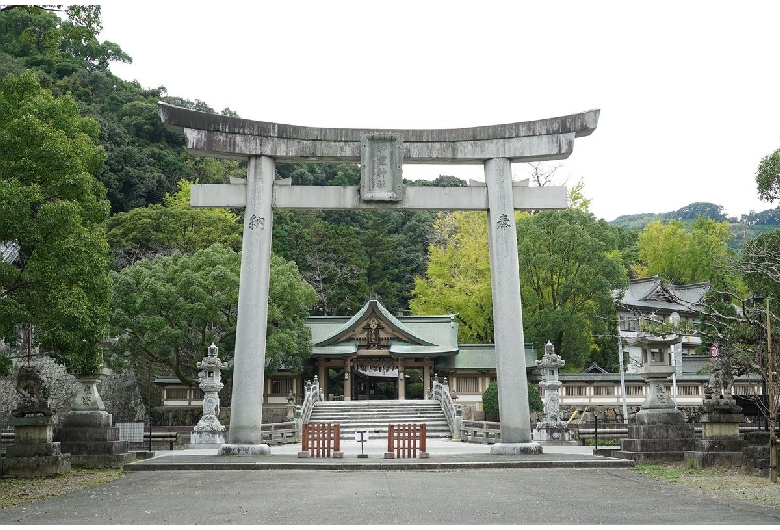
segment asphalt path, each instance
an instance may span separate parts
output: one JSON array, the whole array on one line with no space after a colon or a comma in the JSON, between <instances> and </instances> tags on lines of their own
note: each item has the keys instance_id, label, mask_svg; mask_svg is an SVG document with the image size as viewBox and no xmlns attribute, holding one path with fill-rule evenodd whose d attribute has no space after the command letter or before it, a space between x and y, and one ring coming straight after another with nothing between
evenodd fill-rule
<instances>
[{"instance_id":1,"label":"asphalt path","mask_svg":"<svg viewBox=\"0 0 780 530\"><path fill-rule=\"evenodd\" d=\"M202 524L211 525L245 524L260 525L408 525L498 524L509 525L586 524L637 525L727 525L780 524L780 510L738 500L720 500L700 491L668 484L637 474L628 469L512 469L475 468L469 469L428 471L383 469L354 471L314 470L136 471L112 482L0 512L0 524L73 525L99 524L124 525Z\"/></svg>"}]
</instances>

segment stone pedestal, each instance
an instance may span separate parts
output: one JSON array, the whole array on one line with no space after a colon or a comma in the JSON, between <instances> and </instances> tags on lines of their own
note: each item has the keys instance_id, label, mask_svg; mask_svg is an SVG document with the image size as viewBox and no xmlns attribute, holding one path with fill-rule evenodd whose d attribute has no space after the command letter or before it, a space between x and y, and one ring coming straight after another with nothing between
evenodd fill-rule
<instances>
[{"instance_id":1,"label":"stone pedestal","mask_svg":"<svg viewBox=\"0 0 780 530\"><path fill-rule=\"evenodd\" d=\"M533 431L533 440L543 445L578 445L577 441L572 439L571 433L570 429L563 424L554 426L542 424L539 424Z\"/></svg>"},{"instance_id":2,"label":"stone pedestal","mask_svg":"<svg viewBox=\"0 0 780 530\"><path fill-rule=\"evenodd\" d=\"M71 463L88 467L120 467L134 460L134 455L128 451L128 441L119 441L119 427L112 427L112 415L105 411L96 387L98 378L79 379L79 391L71 407L71 411L64 418L58 436L63 451L71 453Z\"/></svg>"},{"instance_id":3,"label":"stone pedestal","mask_svg":"<svg viewBox=\"0 0 780 530\"><path fill-rule=\"evenodd\" d=\"M496 443L491 446L490 454L495 455L536 455L543 454L543 449L541 445L534 442L528 443Z\"/></svg>"},{"instance_id":4,"label":"stone pedestal","mask_svg":"<svg viewBox=\"0 0 780 530\"><path fill-rule=\"evenodd\" d=\"M268 444L224 444L219 447L217 452L218 456L265 456L271 454L270 448Z\"/></svg>"},{"instance_id":5,"label":"stone pedestal","mask_svg":"<svg viewBox=\"0 0 780 530\"><path fill-rule=\"evenodd\" d=\"M746 443L740 440L739 425L744 417L741 413L725 412L714 412L701 414L702 432L702 439L696 439L694 451L686 451L685 456L686 460L692 460L697 468L718 467L741 467L743 463L743 449Z\"/></svg>"},{"instance_id":6,"label":"stone pedestal","mask_svg":"<svg viewBox=\"0 0 780 530\"><path fill-rule=\"evenodd\" d=\"M71 469L70 455L61 453L60 442L53 442L52 428L54 423L54 416L34 415L36 416L11 417L10 424L14 427L15 441L7 447L3 467L3 475L7 477L29 477L48 476L68 473Z\"/></svg>"},{"instance_id":7,"label":"stone pedestal","mask_svg":"<svg viewBox=\"0 0 780 530\"><path fill-rule=\"evenodd\" d=\"M685 422L682 413L675 409L651 409L639 411L636 416L636 423L628 425L628 437L621 440L620 450L614 453L615 458L632 459L638 464L682 461L685 457L685 452L694 449L695 437L694 426Z\"/></svg>"},{"instance_id":8,"label":"stone pedestal","mask_svg":"<svg viewBox=\"0 0 780 530\"><path fill-rule=\"evenodd\" d=\"M193 431L190 437L190 442L187 446L188 449L218 448L222 445L227 443L227 436L225 430L221 431Z\"/></svg>"}]
</instances>

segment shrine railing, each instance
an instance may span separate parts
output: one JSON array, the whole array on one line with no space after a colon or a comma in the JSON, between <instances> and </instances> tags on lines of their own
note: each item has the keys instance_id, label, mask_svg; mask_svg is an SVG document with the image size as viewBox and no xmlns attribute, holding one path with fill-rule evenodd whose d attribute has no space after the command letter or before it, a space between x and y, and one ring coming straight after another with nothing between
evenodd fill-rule
<instances>
[{"instance_id":1,"label":"shrine railing","mask_svg":"<svg viewBox=\"0 0 780 530\"><path fill-rule=\"evenodd\" d=\"M323 400L323 395L322 395L317 375L315 375L313 381L307 381L305 385L304 398L302 404L295 414L295 419L298 432L301 436L303 425L309 423L311 413L316 402Z\"/></svg>"},{"instance_id":2,"label":"shrine railing","mask_svg":"<svg viewBox=\"0 0 780 530\"><path fill-rule=\"evenodd\" d=\"M445 376L443 384L436 380L433 381L433 385L431 393L434 399L439 402L447 420L454 441L460 441L460 425L462 417L462 412L459 406L456 406L452 398L449 386Z\"/></svg>"}]
</instances>

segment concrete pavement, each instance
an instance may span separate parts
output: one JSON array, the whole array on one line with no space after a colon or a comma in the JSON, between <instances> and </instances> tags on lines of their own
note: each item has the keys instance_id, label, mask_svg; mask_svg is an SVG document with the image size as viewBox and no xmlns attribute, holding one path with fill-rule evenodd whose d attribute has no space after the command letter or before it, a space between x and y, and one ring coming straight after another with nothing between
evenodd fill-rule
<instances>
[{"instance_id":1,"label":"concrete pavement","mask_svg":"<svg viewBox=\"0 0 780 530\"><path fill-rule=\"evenodd\" d=\"M592 455L592 449L578 446L544 446L544 455L528 456L489 455L490 446L440 440L429 443L430 461L440 467L416 467L423 459L384 460L385 440L371 440L362 449L367 458L358 458L360 443L344 441L344 459L298 458L299 445L272 446L269 457L215 457L216 450L159 451L154 458L128 466L157 462L157 469L144 471L142 466L112 482L0 512L0 524L129 524L156 525L165 524L341 525L564 524L666 525L677 524L780 524L780 511L739 500L715 500L707 494L638 475L619 460ZM210 465L239 458L267 467L208 470ZM158 466L177 461L195 463L191 468ZM342 459L332 468L311 467ZM406 467L385 467L405 460ZM362 468L344 466L361 461Z\"/></svg>"}]
</instances>

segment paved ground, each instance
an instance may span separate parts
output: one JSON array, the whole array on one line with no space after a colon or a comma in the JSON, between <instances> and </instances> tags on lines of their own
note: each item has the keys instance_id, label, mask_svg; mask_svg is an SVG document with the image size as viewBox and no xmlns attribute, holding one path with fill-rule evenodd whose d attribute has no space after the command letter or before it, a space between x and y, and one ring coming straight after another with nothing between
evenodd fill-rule
<instances>
[{"instance_id":1,"label":"paved ground","mask_svg":"<svg viewBox=\"0 0 780 530\"><path fill-rule=\"evenodd\" d=\"M203 465L236 458L214 456L215 450L162 451L146 463L201 462L201 468L131 472L117 481L21 507L0 511L0 524L257 524L261 525L300 524L374 525L379 524L665 524L780 524L780 511L736 500L717 502L705 494L660 482L631 472L622 461L592 455L592 450L584 447L545 447L543 456L490 456L490 446L439 441L429 444L430 462L469 464L454 468L387 468L382 440L368 442L362 449L367 458L358 458L361 444L345 441L343 463L361 462L368 469L316 469L306 466L313 462L333 459L297 459L298 445L271 447L271 456L241 457L242 461L279 465L275 467L205 471Z\"/></svg>"}]
</instances>

